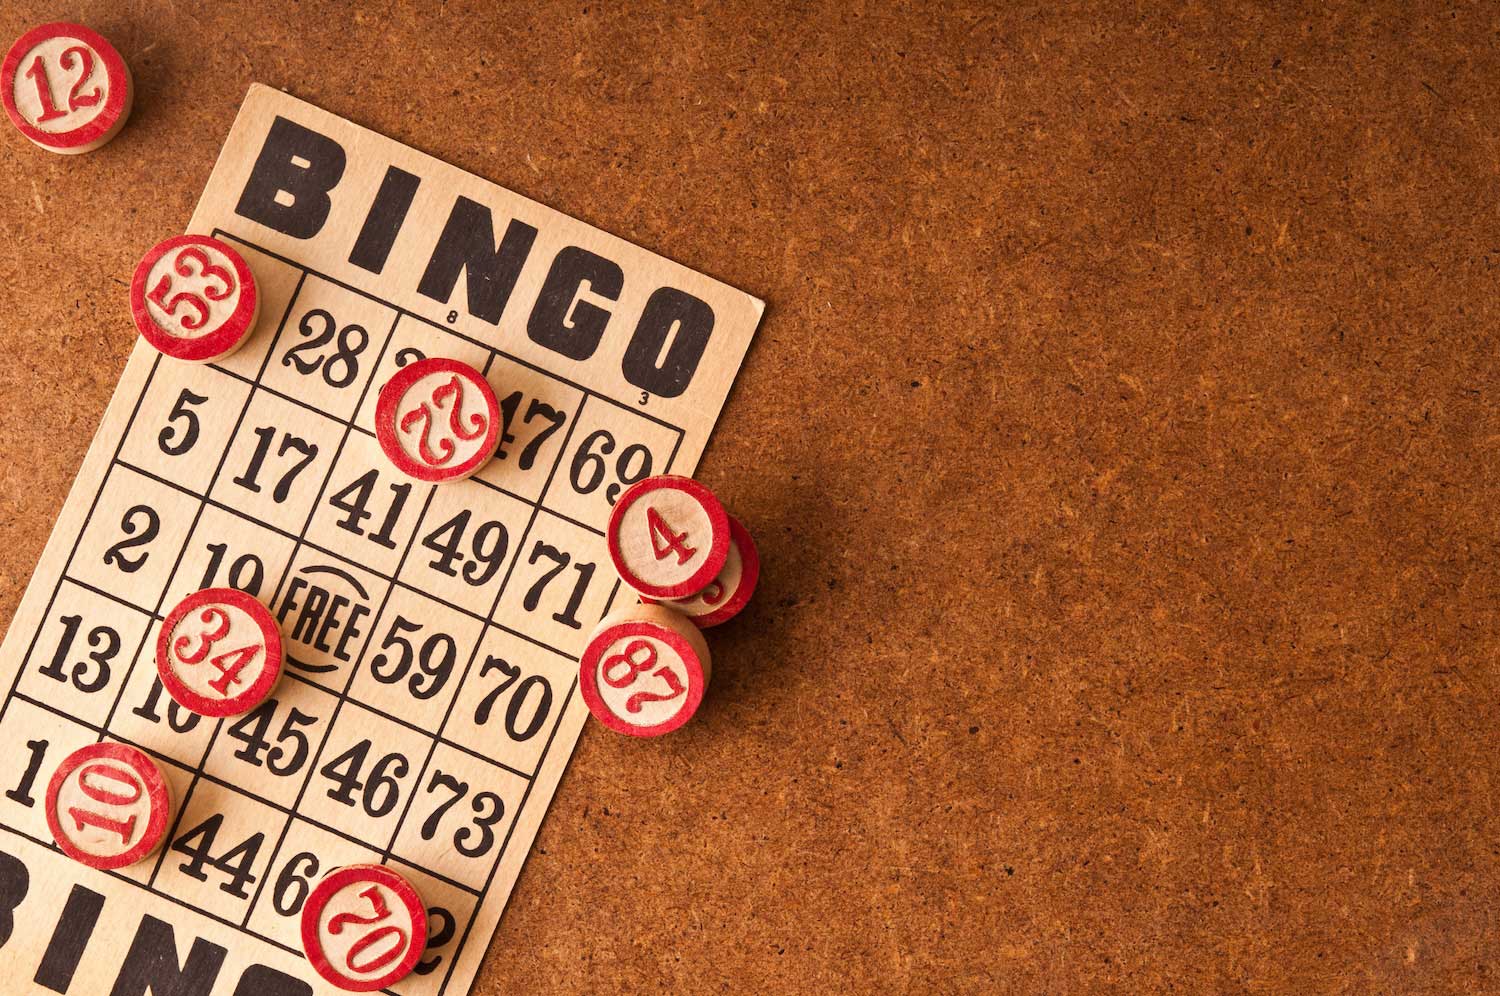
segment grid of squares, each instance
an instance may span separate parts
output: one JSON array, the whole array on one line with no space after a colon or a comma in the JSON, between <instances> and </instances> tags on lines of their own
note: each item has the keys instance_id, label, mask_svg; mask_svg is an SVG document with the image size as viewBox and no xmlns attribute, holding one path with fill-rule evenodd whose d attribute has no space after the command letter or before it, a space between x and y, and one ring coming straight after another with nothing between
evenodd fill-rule
<instances>
[{"instance_id":1,"label":"grid of squares","mask_svg":"<svg viewBox=\"0 0 1500 996\"><path fill-rule=\"evenodd\" d=\"M266 325L247 347L219 363L195 367L156 359L0 716L0 742L18 745L12 789L0 794L0 822L44 845L51 842L37 798L38 776L79 745L106 738L136 745L156 758L173 789L174 813L167 844L152 859L114 874L295 953L297 912L319 875L352 862L387 862L412 878L429 904L433 936L417 972L390 992L441 994L576 686L577 657L590 626L607 611L618 590L601 532L615 498L632 481L669 470L682 440L681 430L238 239L258 276ZM233 585L270 604L286 640L287 670L270 700L245 716L211 721L176 706L155 677L154 648L162 617L181 597L208 585ZM404 363L433 354L463 359L483 371L500 398L505 427L495 459L469 482L432 486L398 477L380 452L371 431L377 387Z\"/></svg>"}]
</instances>

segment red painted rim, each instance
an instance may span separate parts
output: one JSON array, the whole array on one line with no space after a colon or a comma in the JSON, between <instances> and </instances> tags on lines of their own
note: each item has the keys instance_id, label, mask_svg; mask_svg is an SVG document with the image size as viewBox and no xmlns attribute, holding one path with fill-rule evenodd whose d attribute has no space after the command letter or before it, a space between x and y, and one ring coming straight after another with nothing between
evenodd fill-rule
<instances>
[{"instance_id":1,"label":"red painted rim","mask_svg":"<svg viewBox=\"0 0 1500 996\"><path fill-rule=\"evenodd\" d=\"M156 651L157 671L163 686L172 698L184 707L198 714L215 718L238 715L251 710L265 700L280 678L283 661L282 639L278 625L268 609L252 596L232 588L208 588L191 594L178 603L165 619L159 632ZM249 615L260 629L265 647L265 661L260 674L250 686L236 695L221 699L209 698L187 686L170 666L170 645L174 628L192 611L211 604L229 605Z\"/></svg>"},{"instance_id":2,"label":"red painted rim","mask_svg":"<svg viewBox=\"0 0 1500 996\"><path fill-rule=\"evenodd\" d=\"M466 478L483 466L493 455L498 444L500 427L500 408L493 389L477 369L460 361L447 358L427 358L410 363L396 372L380 390L375 417L376 436L383 451L401 473L425 483L441 483ZM454 373L479 392L485 404L488 415L488 428L480 448L470 457L461 463L448 468L434 468L411 459L401 447L397 425L397 409L407 390L421 378L438 373Z\"/></svg>"},{"instance_id":3,"label":"red painted rim","mask_svg":"<svg viewBox=\"0 0 1500 996\"><path fill-rule=\"evenodd\" d=\"M82 747L66 757L50 780L45 797L45 814L53 838L64 853L87 866L104 870L121 868L135 863L154 851L165 835L170 811L170 799L167 785L157 765L143 752L126 744L101 742ZM99 760L113 760L126 765L140 777L150 803L150 818L142 838L134 847L113 857L100 856L79 850L65 833L57 812L58 797L68 777L83 764Z\"/></svg>"},{"instance_id":4,"label":"red painted rim","mask_svg":"<svg viewBox=\"0 0 1500 996\"><path fill-rule=\"evenodd\" d=\"M586 705L597 720L615 732L642 738L659 736L677 730L695 715L704 695L706 686L701 661L692 645L680 634L661 624L644 620L629 620L609 627L594 635L580 660L580 689ZM653 726L634 725L612 712L604 701L597 687L599 665L606 650L616 642L634 636L647 636L665 643L680 656L688 673L687 693L680 709L667 720Z\"/></svg>"},{"instance_id":5,"label":"red painted rim","mask_svg":"<svg viewBox=\"0 0 1500 996\"><path fill-rule=\"evenodd\" d=\"M660 475L645 479L631 486L617 500L610 517L606 533L608 550L615 569L625 583L640 594L655 599L676 599L691 596L706 587L721 571L727 558L730 535L728 516L722 504L711 490L691 478L673 475ZM711 542L707 559L691 576L675 585L654 585L643 580L626 566L620 549L619 534L624 515L629 507L646 495L662 489L673 489L687 493L697 501L707 514L710 522Z\"/></svg>"},{"instance_id":6,"label":"red painted rim","mask_svg":"<svg viewBox=\"0 0 1500 996\"><path fill-rule=\"evenodd\" d=\"M427 944L427 917L425 907L415 890L404 877L384 865L349 865L335 870L321 880L306 900L301 915L301 936L304 952L314 969L322 978L346 991L359 992L375 991L395 983L409 975L420 960ZM376 881L395 892L410 914L412 933L407 952L400 963L385 975L368 981L353 980L345 976L330 964L322 948L318 927L322 912L332 897L350 883Z\"/></svg>"},{"instance_id":7,"label":"red painted rim","mask_svg":"<svg viewBox=\"0 0 1500 996\"><path fill-rule=\"evenodd\" d=\"M116 49L99 34L84 26L68 22L51 22L32 29L21 36L10 48L0 69L0 84L4 106L11 121L27 138L40 145L51 149L70 150L95 143L104 138L119 124L129 102L130 80L126 65ZM37 45L57 37L68 37L85 43L101 56L109 83L109 90L103 109L87 123L68 132L52 133L40 130L22 117L14 99L14 82L22 59Z\"/></svg>"},{"instance_id":8,"label":"red painted rim","mask_svg":"<svg viewBox=\"0 0 1500 996\"><path fill-rule=\"evenodd\" d=\"M138 333L164 355L189 362L206 362L228 355L242 343L252 330L258 313L258 291L253 274L243 257L234 249L220 240L200 235L181 235L164 240L147 252L134 271L130 289L130 308ZM230 260L240 284L240 297L235 310L217 329L201 337L186 339L171 335L160 327L150 313L146 299L146 283L152 268L165 254L186 245L208 247L223 254Z\"/></svg>"},{"instance_id":9,"label":"red painted rim","mask_svg":"<svg viewBox=\"0 0 1500 996\"><path fill-rule=\"evenodd\" d=\"M686 611L681 601L663 601L650 598L642 598L646 603L661 604L678 611L702 629L710 628L724 623L738 615L751 599L757 586L760 570L758 551L749 532L738 519L730 514L729 521L731 542L740 553L741 561L741 575L739 587L722 603L709 612L698 615ZM688 602L695 596L688 596Z\"/></svg>"}]
</instances>

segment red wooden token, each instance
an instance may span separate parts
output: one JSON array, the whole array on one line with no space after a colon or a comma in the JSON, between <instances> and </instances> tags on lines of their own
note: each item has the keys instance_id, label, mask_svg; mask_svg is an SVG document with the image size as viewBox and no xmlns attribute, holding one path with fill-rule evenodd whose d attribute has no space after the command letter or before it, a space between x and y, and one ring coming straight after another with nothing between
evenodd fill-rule
<instances>
[{"instance_id":1,"label":"red wooden token","mask_svg":"<svg viewBox=\"0 0 1500 996\"><path fill-rule=\"evenodd\" d=\"M427 917L425 907L413 887L399 874L382 865L349 865L336 870L320 881L305 901L301 916L301 937L305 955L321 977L344 991L371 992L390 986L407 976L419 962L427 942Z\"/></svg>"},{"instance_id":2,"label":"red wooden token","mask_svg":"<svg viewBox=\"0 0 1500 996\"><path fill-rule=\"evenodd\" d=\"M687 598L660 603L683 614L700 628L709 628L725 622L737 615L748 603L756 588L760 570L758 551L751 536L739 520L730 515L730 546L724 566L713 580L699 592Z\"/></svg>"},{"instance_id":3,"label":"red wooden token","mask_svg":"<svg viewBox=\"0 0 1500 996\"><path fill-rule=\"evenodd\" d=\"M267 608L249 594L230 588L211 588L198 591L182 600L167 616L160 629L156 653L157 669L163 686L175 701L196 713L212 717L233 716L249 711L264 701L280 677L283 661L281 634L275 620Z\"/></svg>"},{"instance_id":4,"label":"red wooden token","mask_svg":"<svg viewBox=\"0 0 1500 996\"><path fill-rule=\"evenodd\" d=\"M731 541L727 512L709 489L690 478L666 475L644 479L626 490L616 502L607 528L607 543L614 566L624 582L640 594L655 599L677 599L691 596L706 587L724 567Z\"/></svg>"},{"instance_id":5,"label":"red wooden token","mask_svg":"<svg viewBox=\"0 0 1500 996\"><path fill-rule=\"evenodd\" d=\"M245 259L227 243L207 236L181 235L160 242L145 255L136 268L130 288L131 311L138 331L150 344L165 355L184 361L207 362L227 357L249 338L258 318L259 298L256 282Z\"/></svg>"},{"instance_id":6,"label":"red wooden token","mask_svg":"<svg viewBox=\"0 0 1500 996\"><path fill-rule=\"evenodd\" d=\"M580 662L580 687L584 701L596 719L613 731L637 737L654 737L674 731L691 719L698 709L711 676L711 662L705 638L693 624L671 609L649 604L635 606L605 618L594 631Z\"/></svg>"},{"instance_id":7,"label":"red wooden token","mask_svg":"<svg viewBox=\"0 0 1500 996\"><path fill-rule=\"evenodd\" d=\"M392 463L404 474L421 482L439 483L463 479L478 471L494 454L500 435L500 409L493 390L478 370L460 361L444 358L430 358L409 363L392 376L378 394L375 429L380 446Z\"/></svg>"},{"instance_id":8,"label":"red wooden token","mask_svg":"<svg viewBox=\"0 0 1500 996\"><path fill-rule=\"evenodd\" d=\"M133 86L127 66L115 48L98 33L75 23L57 22L40 25L23 34L11 47L0 70L0 97L12 122L32 142L55 153L72 154L87 152L108 142L126 122L133 99Z\"/></svg>"},{"instance_id":9,"label":"red wooden token","mask_svg":"<svg viewBox=\"0 0 1500 996\"><path fill-rule=\"evenodd\" d=\"M62 851L83 864L99 869L117 869L133 864L155 851L165 838L171 806L169 790L159 768L147 755L132 746L108 742L88 745L73 752L59 766L48 785L45 810L50 830Z\"/></svg>"}]
</instances>

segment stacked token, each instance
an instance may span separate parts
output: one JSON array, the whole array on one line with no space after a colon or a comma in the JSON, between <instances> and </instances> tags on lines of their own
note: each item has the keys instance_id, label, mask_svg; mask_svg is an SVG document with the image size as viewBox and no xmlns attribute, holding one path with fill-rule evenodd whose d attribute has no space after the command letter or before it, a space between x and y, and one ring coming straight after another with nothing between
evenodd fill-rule
<instances>
[{"instance_id":1,"label":"stacked token","mask_svg":"<svg viewBox=\"0 0 1500 996\"><path fill-rule=\"evenodd\" d=\"M318 975L343 991L372 992L394 985L414 970L427 943L427 914L420 897L407 880L386 866L365 864L342 867L323 878L308 896L301 914L300 932L305 955Z\"/></svg>"},{"instance_id":2,"label":"stacked token","mask_svg":"<svg viewBox=\"0 0 1500 996\"><path fill-rule=\"evenodd\" d=\"M605 618L593 632L580 663L580 687L585 702L598 720L612 730L638 737L656 736L676 730L694 716L710 680L712 662L701 630L723 623L738 614L749 601L759 578L759 556L748 531L706 487L686 477L660 476L640 481L619 496L605 535L611 558L622 580L646 602Z\"/></svg>"},{"instance_id":3,"label":"stacked token","mask_svg":"<svg viewBox=\"0 0 1500 996\"><path fill-rule=\"evenodd\" d=\"M383 385L376 404L375 430L379 445L389 460L403 474L422 483L440 483L461 480L473 475L493 456L500 438L501 411L494 391L478 370L456 359L430 358L414 361L401 368Z\"/></svg>"},{"instance_id":4,"label":"stacked token","mask_svg":"<svg viewBox=\"0 0 1500 996\"><path fill-rule=\"evenodd\" d=\"M187 596L168 614L160 629L156 651L158 675L164 688L178 703L196 713L211 717L235 716L250 711L267 699L280 677L283 663L282 634L269 610L251 595L231 588L209 588Z\"/></svg>"},{"instance_id":5,"label":"stacked token","mask_svg":"<svg viewBox=\"0 0 1500 996\"><path fill-rule=\"evenodd\" d=\"M143 752L126 744L102 742L83 747L70 754L55 771L46 793L46 817L53 836L63 853L95 869L118 869L134 863L155 852L166 835L171 803L169 789L159 767Z\"/></svg>"},{"instance_id":6,"label":"stacked token","mask_svg":"<svg viewBox=\"0 0 1500 996\"><path fill-rule=\"evenodd\" d=\"M133 86L128 68L116 49L99 34L81 25L59 22L40 25L22 35L11 47L0 70L0 95L12 124L37 146L61 154L78 154L96 149L108 142L126 122L133 102Z\"/></svg>"}]
</instances>

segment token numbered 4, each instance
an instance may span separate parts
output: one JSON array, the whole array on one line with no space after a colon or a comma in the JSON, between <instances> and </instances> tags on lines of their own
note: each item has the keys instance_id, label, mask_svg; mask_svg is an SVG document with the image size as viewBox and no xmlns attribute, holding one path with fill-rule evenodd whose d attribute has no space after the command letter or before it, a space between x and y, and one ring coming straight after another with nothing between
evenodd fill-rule
<instances>
[{"instance_id":1,"label":"token numbered 4","mask_svg":"<svg viewBox=\"0 0 1500 996\"><path fill-rule=\"evenodd\" d=\"M666 475L644 479L624 492L615 505L608 524L607 543L612 560L622 580L641 595L656 599L677 599L694 595L709 585L724 566L730 545L730 528L726 511L710 490L690 478Z\"/></svg>"}]
</instances>

